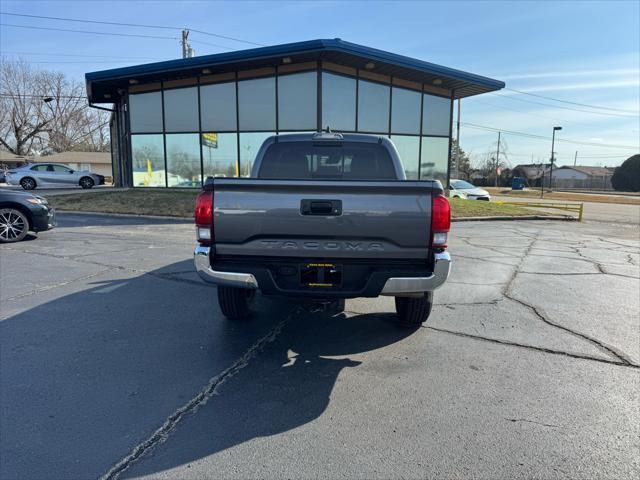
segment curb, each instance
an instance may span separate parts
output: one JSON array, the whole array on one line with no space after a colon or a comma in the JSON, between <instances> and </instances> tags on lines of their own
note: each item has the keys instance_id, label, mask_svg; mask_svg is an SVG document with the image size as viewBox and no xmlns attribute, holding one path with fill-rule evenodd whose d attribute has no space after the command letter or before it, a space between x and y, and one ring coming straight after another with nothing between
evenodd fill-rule
<instances>
[{"instance_id":1,"label":"curb","mask_svg":"<svg viewBox=\"0 0 640 480\"><path fill-rule=\"evenodd\" d=\"M577 217L552 215L547 216L539 215L529 215L525 216L495 216L473 217L462 217L452 218L451 222L483 221L506 221L529 220L542 220L565 221L577 221Z\"/></svg>"}]
</instances>

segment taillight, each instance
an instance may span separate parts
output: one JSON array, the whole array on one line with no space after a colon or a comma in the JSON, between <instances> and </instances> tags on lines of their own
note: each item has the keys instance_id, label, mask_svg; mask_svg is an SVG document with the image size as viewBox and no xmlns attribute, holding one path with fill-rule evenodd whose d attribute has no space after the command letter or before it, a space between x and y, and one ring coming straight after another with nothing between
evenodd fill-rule
<instances>
[{"instance_id":1,"label":"taillight","mask_svg":"<svg viewBox=\"0 0 640 480\"><path fill-rule=\"evenodd\" d=\"M197 240L201 243L207 244L211 243L213 236L213 191L203 191L198 196L196 200L195 211L195 220L197 236Z\"/></svg>"},{"instance_id":2,"label":"taillight","mask_svg":"<svg viewBox=\"0 0 640 480\"><path fill-rule=\"evenodd\" d=\"M451 217L450 206L448 199L442 193L433 196L432 207L431 227L432 237L432 247L439 248L446 248L448 233L450 230Z\"/></svg>"}]
</instances>

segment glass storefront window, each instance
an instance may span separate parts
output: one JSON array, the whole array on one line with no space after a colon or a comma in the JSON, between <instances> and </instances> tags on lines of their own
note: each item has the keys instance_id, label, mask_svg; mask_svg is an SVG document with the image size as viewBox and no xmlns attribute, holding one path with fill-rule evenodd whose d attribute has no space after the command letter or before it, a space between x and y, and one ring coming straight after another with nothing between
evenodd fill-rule
<instances>
[{"instance_id":1,"label":"glass storefront window","mask_svg":"<svg viewBox=\"0 0 640 480\"><path fill-rule=\"evenodd\" d=\"M279 129L294 130L311 129L315 130L317 121L317 73L314 71L302 73L280 76L278 79L278 109L279 121L278 125Z\"/></svg>"},{"instance_id":2,"label":"glass storefront window","mask_svg":"<svg viewBox=\"0 0 640 480\"><path fill-rule=\"evenodd\" d=\"M131 135L131 141L133 164L133 185L136 187L166 187L166 174L164 160L164 146L162 134L152 134L150 135Z\"/></svg>"},{"instance_id":3,"label":"glass storefront window","mask_svg":"<svg viewBox=\"0 0 640 480\"><path fill-rule=\"evenodd\" d=\"M198 121L198 108L197 87L183 88L167 90L164 91L164 100L165 132L191 132L199 130Z\"/></svg>"},{"instance_id":4,"label":"glass storefront window","mask_svg":"<svg viewBox=\"0 0 640 480\"><path fill-rule=\"evenodd\" d=\"M131 94L129 98L130 123L131 133L146 132L162 132L163 128L162 111L162 96L161 92L149 92L151 93Z\"/></svg>"},{"instance_id":5,"label":"glass storefront window","mask_svg":"<svg viewBox=\"0 0 640 480\"><path fill-rule=\"evenodd\" d=\"M396 87L392 87L392 108L391 133L402 134L419 134L420 127L421 93L414 91Z\"/></svg>"},{"instance_id":6,"label":"glass storefront window","mask_svg":"<svg viewBox=\"0 0 640 480\"><path fill-rule=\"evenodd\" d=\"M275 95L275 77L246 80L238 82L239 117L240 131L255 130L275 130L276 120Z\"/></svg>"},{"instance_id":7,"label":"glass storefront window","mask_svg":"<svg viewBox=\"0 0 640 480\"><path fill-rule=\"evenodd\" d=\"M238 176L237 153L237 133L224 133L206 132L202 134L201 140L203 163L203 179L208 176L221 177L233 177Z\"/></svg>"},{"instance_id":8,"label":"glass storefront window","mask_svg":"<svg viewBox=\"0 0 640 480\"><path fill-rule=\"evenodd\" d=\"M170 134L166 135L167 176L168 187L197 187L201 186L201 176L200 153L199 135L195 133L187 134Z\"/></svg>"},{"instance_id":9,"label":"glass storefront window","mask_svg":"<svg viewBox=\"0 0 640 480\"><path fill-rule=\"evenodd\" d=\"M358 131L378 133L387 133L389 130L389 106L390 88L389 86L361 80L359 80L358 95Z\"/></svg>"},{"instance_id":10,"label":"glass storefront window","mask_svg":"<svg viewBox=\"0 0 640 480\"><path fill-rule=\"evenodd\" d=\"M435 137L422 137L421 158L420 166L421 170L420 175L420 179L435 179L445 183L447 178L449 146L449 138Z\"/></svg>"},{"instance_id":11,"label":"glass storefront window","mask_svg":"<svg viewBox=\"0 0 640 480\"><path fill-rule=\"evenodd\" d=\"M406 177L409 180L418 180L418 175L419 159L420 137L416 136L392 135L390 138L396 147L401 160Z\"/></svg>"},{"instance_id":12,"label":"glass storefront window","mask_svg":"<svg viewBox=\"0 0 640 480\"><path fill-rule=\"evenodd\" d=\"M451 104L451 100L447 98L424 94L423 115L422 133L425 135L436 135L449 136L450 132L451 118L450 114Z\"/></svg>"},{"instance_id":13,"label":"glass storefront window","mask_svg":"<svg viewBox=\"0 0 640 480\"><path fill-rule=\"evenodd\" d=\"M322 74L322 130L328 127L333 131L355 131L356 101L356 79L324 72Z\"/></svg>"},{"instance_id":14,"label":"glass storefront window","mask_svg":"<svg viewBox=\"0 0 640 480\"><path fill-rule=\"evenodd\" d=\"M275 132L254 132L250 133L240 133L240 176L245 177L250 175L253 163L262 144L269 136L275 135Z\"/></svg>"},{"instance_id":15,"label":"glass storefront window","mask_svg":"<svg viewBox=\"0 0 640 480\"><path fill-rule=\"evenodd\" d=\"M204 85L200 87L201 127L203 131L219 132L220 131L235 131L237 127L236 121L237 117L236 110L236 93L235 82L209 85Z\"/></svg>"}]
</instances>

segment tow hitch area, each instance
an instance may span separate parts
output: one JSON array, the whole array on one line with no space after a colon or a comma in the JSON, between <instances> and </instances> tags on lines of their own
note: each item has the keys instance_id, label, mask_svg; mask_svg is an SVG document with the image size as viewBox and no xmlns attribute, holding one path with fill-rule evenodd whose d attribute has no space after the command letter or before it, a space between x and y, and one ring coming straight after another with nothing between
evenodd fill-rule
<instances>
[{"instance_id":1,"label":"tow hitch area","mask_svg":"<svg viewBox=\"0 0 640 480\"><path fill-rule=\"evenodd\" d=\"M335 311L343 311L343 304L344 300L340 299L311 299L303 302L303 307L310 313L319 313Z\"/></svg>"}]
</instances>

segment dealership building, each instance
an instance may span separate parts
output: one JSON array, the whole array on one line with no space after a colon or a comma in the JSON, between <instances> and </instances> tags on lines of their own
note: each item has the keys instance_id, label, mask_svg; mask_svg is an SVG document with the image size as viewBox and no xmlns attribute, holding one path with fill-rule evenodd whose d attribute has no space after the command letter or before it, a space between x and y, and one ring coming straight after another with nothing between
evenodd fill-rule
<instances>
[{"instance_id":1,"label":"dealership building","mask_svg":"<svg viewBox=\"0 0 640 480\"><path fill-rule=\"evenodd\" d=\"M335 132L359 132L390 137L399 152L408 179L439 179L446 183L449 173L453 100L504 88L504 82L336 39L308 41L106 70L86 74L87 93L90 104L112 109L111 134L113 176L116 185L140 187L199 187L206 176L248 176L260 145L269 136L297 132L313 132L329 128Z\"/></svg>"}]
</instances>

